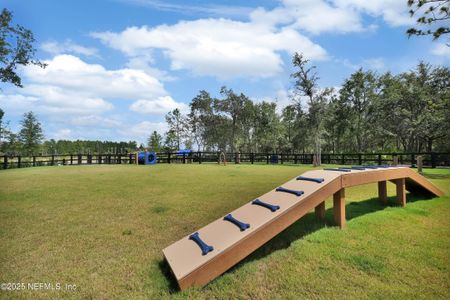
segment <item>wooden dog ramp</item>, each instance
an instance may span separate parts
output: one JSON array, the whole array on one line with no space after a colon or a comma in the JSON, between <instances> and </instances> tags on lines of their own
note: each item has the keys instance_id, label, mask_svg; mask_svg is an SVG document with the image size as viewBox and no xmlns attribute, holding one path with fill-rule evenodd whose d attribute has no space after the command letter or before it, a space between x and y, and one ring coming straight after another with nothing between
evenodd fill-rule
<instances>
[{"instance_id":1,"label":"wooden dog ramp","mask_svg":"<svg viewBox=\"0 0 450 300\"><path fill-rule=\"evenodd\" d=\"M391 181L397 185L397 199L403 207L406 203L406 191L426 193L437 196L443 196L442 192L429 181L409 168L403 167L373 166L356 166L354 167L317 170L309 171L295 178L259 197L206 226L174 243L163 250L163 254L182 290L193 285L204 285L229 269L314 208L319 218L323 218L325 210L324 201L333 195L335 221L341 228L345 227L345 188L357 185L378 182L379 196L381 201L387 201L386 182Z\"/></svg>"}]
</instances>

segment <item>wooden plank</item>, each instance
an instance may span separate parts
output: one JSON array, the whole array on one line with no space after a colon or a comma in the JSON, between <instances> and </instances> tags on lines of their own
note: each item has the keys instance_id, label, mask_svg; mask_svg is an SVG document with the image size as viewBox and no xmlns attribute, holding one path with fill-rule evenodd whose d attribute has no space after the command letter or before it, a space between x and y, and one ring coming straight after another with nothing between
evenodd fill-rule
<instances>
[{"instance_id":1,"label":"wooden plank","mask_svg":"<svg viewBox=\"0 0 450 300\"><path fill-rule=\"evenodd\" d=\"M396 187L397 199L398 203L404 207L406 207L406 196L405 183L405 179L403 178L399 179L396 179L395 181Z\"/></svg>"},{"instance_id":2,"label":"wooden plank","mask_svg":"<svg viewBox=\"0 0 450 300\"><path fill-rule=\"evenodd\" d=\"M333 205L334 219L336 224L342 229L346 228L345 199L345 190L346 189L342 188L341 189L333 194Z\"/></svg>"},{"instance_id":3,"label":"wooden plank","mask_svg":"<svg viewBox=\"0 0 450 300\"><path fill-rule=\"evenodd\" d=\"M335 218L336 222L341 228L345 228L345 187L374 182L386 182L386 180L403 180L403 198L406 186L404 178L412 178L411 182L423 186L427 190L436 193L443 193L426 179L408 168L396 167L398 168L380 169L352 170L349 174L333 171L317 170L306 172L304 177L324 178L325 182L321 183L291 180L282 185L285 189L304 190L304 195L299 197L291 194L278 192L272 190L258 198L262 201L281 206L279 210L272 212L265 208L253 205L250 202L230 213L236 218L243 222L251 224L250 228L241 232L238 227L220 218L208 225L198 230L201 238L208 244L214 247L214 250L203 256L199 247L186 236L163 250L164 256L175 276L181 289L184 289L193 285L204 285L230 268L313 209L320 217L324 211L324 200L333 195Z\"/></svg>"},{"instance_id":4,"label":"wooden plank","mask_svg":"<svg viewBox=\"0 0 450 300\"><path fill-rule=\"evenodd\" d=\"M387 204L387 183L384 179L384 181L379 181L378 184L378 195L380 202L384 203L382 204Z\"/></svg>"},{"instance_id":5,"label":"wooden plank","mask_svg":"<svg viewBox=\"0 0 450 300\"><path fill-rule=\"evenodd\" d=\"M239 232L238 228L228 222L224 222L221 218L198 230L204 241L214 246L216 251L211 252L207 255L202 256L197 245L186 237L164 249L163 253L179 283L181 289L193 285L205 284L244 258L314 208L323 201L322 195L330 196L340 188L340 182L339 175L334 172L327 172L327 184L318 184L314 182L299 182L294 179L284 184L283 187L294 189L301 185L306 194L298 198L290 194L271 191L259 197L263 201L281 206L279 212L272 213L267 209L253 205L249 203L230 213L238 219L251 224L251 228L243 232ZM314 177L323 171L308 171L308 177ZM321 193L315 193L319 189Z\"/></svg>"}]
</instances>

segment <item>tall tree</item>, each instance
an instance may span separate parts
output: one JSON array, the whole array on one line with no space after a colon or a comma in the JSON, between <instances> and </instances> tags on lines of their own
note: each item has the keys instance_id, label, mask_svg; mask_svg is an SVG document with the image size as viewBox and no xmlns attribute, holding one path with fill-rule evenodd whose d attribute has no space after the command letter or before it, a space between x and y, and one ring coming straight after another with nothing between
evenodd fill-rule
<instances>
[{"instance_id":1,"label":"tall tree","mask_svg":"<svg viewBox=\"0 0 450 300\"><path fill-rule=\"evenodd\" d=\"M247 102L250 101L244 94L237 95L232 89L227 89L226 87L222 87L220 92L224 99L216 102L218 110L226 114L230 117L231 121L231 129L230 142L231 152L236 152L236 147L237 137L240 133L243 117L244 108Z\"/></svg>"},{"instance_id":2,"label":"tall tree","mask_svg":"<svg viewBox=\"0 0 450 300\"><path fill-rule=\"evenodd\" d=\"M327 97L331 95L332 91L333 90L327 89L319 91L318 84L319 77L315 71L316 67L314 66L309 66L309 60L305 59L302 54L295 53L292 62L297 71L290 75L295 81L294 85L295 91L299 97L296 102L301 102L302 97L306 97L308 105L308 118L311 131L313 137L314 151L313 149L314 157L314 163L316 166L321 164L321 148L323 128L323 121L322 116L326 105Z\"/></svg>"},{"instance_id":3,"label":"tall tree","mask_svg":"<svg viewBox=\"0 0 450 300\"><path fill-rule=\"evenodd\" d=\"M344 84L340 91L341 103L347 105L349 114L345 117L351 121L347 124L351 126L351 130L356 140L356 148L352 150L359 152L363 152L368 150L369 143L371 139L370 132L372 128L368 122L371 103L373 103L376 96L377 98L377 79L374 73L370 71L366 72L361 69L352 74L349 79L345 80Z\"/></svg>"},{"instance_id":4,"label":"tall tree","mask_svg":"<svg viewBox=\"0 0 450 300\"><path fill-rule=\"evenodd\" d=\"M177 150L179 150L183 139L185 137L186 129L186 120L184 116L183 116L178 108L177 108L170 112L168 113L165 118L169 126L169 132L171 132L171 136L174 135L173 138L174 137L176 145Z\"/></svg>"},{"instance_id":5,"label":"tall tree","mask_svg":"<svg viewBox=\"0 0 450 300\"><path fill-rule=\"evenodd\" d=\"M428 35L432 35L434 40L439 39L443 35L450 33L450 27L448 26L450 17L450 0L408 0L407 4L410 8L409 12L411 17L414 17L420 14L416 21L419 26L428 26L430 29L414 28L409 28L407 31L408 37L414 35L419 36ZM436 25L432 29L432 25Z\"/></svg>"},{"instance_id":6,"label":"tall tree","mask_svg":"<svg viewBox=\"0 0 450 300\"><path fill-rule=\"evenodd\" d=\"M162 137L157 131L153 131L148 140L148 146L152 151L157 152L161 151L162 145Z\"/></svg>"},{"instance_id":7,"label":"tall tree","mask_svg":"<svg viewBox=\"0 0 450 300\"><path fill-rule=\"evenodd\" d=\"M0 14L0 79L2 82L11 83L19 87L22 87L21 79L16 70L19 65L25 66L30 64L44 67L47 66L35 58L35 53L36 51L33 46L35 40L32 32L22 26L12 24L13 14L8 10L5 7Z\"/></svg>"},{"instance_id":8,"label":"tall tree","mask_svg":"<svg viewBox=\"0 0 450 300\"><path fill-rule=\"evenodd\" d=\"M41 125L34 114L30 110L30 112L24 114L21 123L21 129L19 133L19 139L22 144L24 150L28 155L32 154L36 152L43 138L43 135Z\"/></svg>"}]
</instances>

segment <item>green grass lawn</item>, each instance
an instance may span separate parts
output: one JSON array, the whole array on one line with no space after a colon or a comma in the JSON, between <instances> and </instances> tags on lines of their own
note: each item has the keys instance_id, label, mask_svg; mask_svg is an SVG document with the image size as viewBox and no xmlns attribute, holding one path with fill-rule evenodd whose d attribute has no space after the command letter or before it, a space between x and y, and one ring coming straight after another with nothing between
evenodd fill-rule
<instances>
[{"instance_id":1,"label":"green grass lawn","mask_svg":"<svg viewBox=\"0 0 450 300\"><path fill-rule=\"evenodd\" d=\"M347 190L347 229L341 231L333 226L330 200L327 203L327 223L316 222L313 213L307 215L232 269L203 288L192 288L179 293L162 256L162 249L190 233L310 168L297 166L237 165L177 165L138 166L121 165L41 167L0 171L0 282L47 283L76 284L76 290L0 291L0 298L80 298L111 299L136 298L155 299L162 298L245 299L358 298L450 299L450 197L426 199L408 195L407 209L397 207L394 200L394 185L388 184L390 203L385 207L377 201L376 184L355 187ZM450 191L450 170L427 170L425 175L449 195Z\"/></svg>"}]
</instances>

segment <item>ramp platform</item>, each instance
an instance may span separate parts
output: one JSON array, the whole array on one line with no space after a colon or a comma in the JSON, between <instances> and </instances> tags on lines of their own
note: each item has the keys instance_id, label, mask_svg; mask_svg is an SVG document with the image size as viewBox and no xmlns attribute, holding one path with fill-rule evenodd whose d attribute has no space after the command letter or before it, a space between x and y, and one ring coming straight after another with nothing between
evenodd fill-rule
<instances>
[{"instance_id":1,"label":"ramp platform","mask_svg":"<svg viewBox=\"0 0 450 300\"><path fill-rule=\"evenodd\" d=\"M424 177L405 167L371 166L350 167L308 171L242 206L206 226L174 243L163 250L164 256L182 290L193 285L204 285L218 276L233 266L313 209L319 218L323 218L325 214L325 200L333 195L335 221L341 228L345 227L345 188L363 184L378 182L379 199L384 202L387 198L386 182L390 181L397 185L397 198L401 206L406 206L406 190L438 196L443 196L442 192Z\"/></svg>"}]
</instances>

